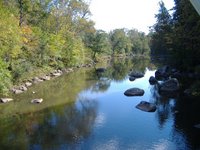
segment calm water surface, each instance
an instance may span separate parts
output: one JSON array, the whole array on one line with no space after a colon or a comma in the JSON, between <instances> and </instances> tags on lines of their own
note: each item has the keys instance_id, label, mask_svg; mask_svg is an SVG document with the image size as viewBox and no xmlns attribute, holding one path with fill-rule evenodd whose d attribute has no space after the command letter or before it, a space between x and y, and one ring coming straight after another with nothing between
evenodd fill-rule
<instances>
[{"instance_id":1,"label":"calm water surface","mask_svg":"<svg viewBox=\"0 0 200 150\"><path fill-rule=\"evenodd\" d=\"M159 96L155 87L150 85L148 81L150 76L154 75L156 67L147 60L127 60L112 61L104 73L96 73L95 68L78 70L73 73L33 86L26 93L12 96L16 101L6 104L0 104L0 149L17 149L21 150L25 149L36 150L101 150L157 150L177 150L200 149L200 133L199 129L194 128L194 124L200 121L199 116L199 109L193 105L200 106L198 100L192 103L187 100L183 100L179 98L168 98ZM153 113L142 112L134 107L141 101L147 101L157 104L157 110ZM137 87L145 90L145 94L140 97L127 97L123 95L124 91L133 87ZM128 78L128 73L132 70L144 72L145 76L132 82ZM44 103L37 105L30 104L31 99L41 97L44 99ZM33 90L36 94L32 94Z\"/></svg>"}]
</instances>

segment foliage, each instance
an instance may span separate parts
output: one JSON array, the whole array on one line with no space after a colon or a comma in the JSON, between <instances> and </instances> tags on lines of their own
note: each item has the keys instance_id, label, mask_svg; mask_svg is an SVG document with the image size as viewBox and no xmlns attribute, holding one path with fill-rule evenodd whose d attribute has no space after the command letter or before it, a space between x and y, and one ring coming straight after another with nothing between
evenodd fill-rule
<instances>
[{"instance_id":1,"label":"foliage","mask_svg":"<svg viewBox=\"0 0 200 150\"><path fill-rule=\"evenodd\" d=\"M193 67L193 69L200 64L200 36L199 38L200 32L200 17L193 7L191 3L189 1L185 0L175 0L175 6L173 10L174 11L173 16L174 17L170 17L169 13L164 6L164 4L161 0L160 4L160 8L159 12L156 16L157 20L157 23L152 27L152 31L150 35L152 39L151 40L151 53L154 54L172 54L172 58L171 61L174 65L180 69L189 70L191 71Z\"/></svg>"},{"instance_id":2,"label":"foliage","mask_svg":"<svg viewBox=\"0 0 200 150\"><path fill-rule=\"evenodd\" d=\"M163 54L165 55L169 53L169 45L170 45L172 41L171 40L172 25L171 17L163 2L164 1L160 1L159 4L160 8L158 14L155 15L155 16L157 20L156 24L152 27L151 36L152 36L151 47L152 51L150 52L154 55L159 54Z\"/></svg>"},{"instance_id":3,"label":"foliage","mask_svg":"<svg viewBox=\"0 0 200 150\"><path fill-rule=\"evenodd\" d=\"M126 54L148 54L148 40L144 33L136 31L137 37L129 33L129 30L125 29L117 29L107 33L101 30L96 30L94 26L94 22L90 19L91 13L89 9L89 1L79 0L19 0L15 1L11 0L0 0L0 33L0 62L1 74L0 93L7 91L11 84L15 84L31 78L38 72L38 74L46 70L60 69L71 66L76 66L96 60L96 56Z\"/></svg>"},{"instance_id":4,"label":"foliage","mask_svg":"<svg viewBox=\"0 0 200 150\"><path fill-rule=\"evenodd\" d=\"M105 32L101 30L96 31L94 34L89 34L88 37L89 42L88 43L88 47L92 49L93 53L93 59L96 59L96 54L98 54L105 53L110 54L111 48L111 47L108 34Z\"/></svg>"},{"instance_id":5,"label":"foliage","mask_svg":"<svg viewBox=\"0 0 200 150\"><path fill-rule=\"evenodd\" d=\"M7 68L9 66L0 59L0 94L7 94L8 91L11 84L11 77L10 73Z\"/></svg>"},{"instance_id":6,"label":"foliage","mask_svg":"<svg viewBox=\"0 0 200 150\"><path fill-rule=\"evenodd\" d=\"M125 29L117 29L113 30L110 34L110 38L112 46L113 54L122 54L129 53L131 48L131 42L127 35L126 34Z\"/></svg>"},{"instance_id":7,"label":"foliage","mask_svg":"<svg viewBox=\"0 0 200 150\"><path fill-rule=\"evenodd\" d=\"M199 38L200 32L200 17L193 7L191 3L190 3L186 0L175 0L175 4L176 4L175 8L175 12L173 16L174 30L173 35L177 37L174 40L174 45L173 47L174 51L173 51L176 58L177 64L181 65L179 64L186 66L184 67L194 66L198 65L200 62L199 58L200 56L200 36Z\"/></svg>"},{"instance_id":8,"label":"foliage","mask_svg":"<svg viewBox=\"0 0 200 150\"><path fill-rule=\"evenodd\" d=\"M137 30L133 29L128 31L128 36L132 44L131 50L132 54L135 54L148 55L150 51L149 42L149 40L147 36L144 36L146 35L142 32L138 32Z\"/></svg>"},{"instance_id":9,"label":"foliage","mask_svg":"<svg viewBox=\"0 0 200 150\"><path fill-rule=\"evenodd\" d=\"M13 61L11 60L13 59L17 59L21 52L20 45L21 47L21 40L20 33L21 35L20 29L17 23L18 23L17 18L11 13L6 9L3 6L1 2L0 3L0 21L1 19L0 26L0 33L1 31L0 38L0 57L7 62Z\"/></svg>"}]
</instances>

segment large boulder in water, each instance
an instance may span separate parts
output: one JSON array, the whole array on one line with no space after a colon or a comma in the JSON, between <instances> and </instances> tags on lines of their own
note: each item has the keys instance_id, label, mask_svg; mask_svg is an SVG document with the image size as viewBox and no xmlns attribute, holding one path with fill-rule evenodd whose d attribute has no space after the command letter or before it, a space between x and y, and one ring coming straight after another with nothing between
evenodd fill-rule
<instances>
[{"instance_id":1,"label":"large boulder in water","mask_svg":"<svg viewBox=\"0 0 200 150\"><path fill-rule=\"evenodd\" d=\"M170 94L168 95L172 94L175 94L180 88L180 86L178 80L176 78L172 78L170 79L169 79L161 84L160 83L159 89L159 93L162 94L168 94L166 95Z\"/></svg>"},{"instance_id":2,"label":"large boulder in water","mask_svg":"<svg viewBox=\"0 0 200 150\"><path fill-rule=\"evenodd\" d=\"M163 67L158 69L155 73L155 78L158 80L160 80L167 79L170 75L169 71L170 73L169 66L165 66Z\"/></svg>"},{"instance_id":3,"label":"large boulder in water","mask_svg":"<svg viewBox=\"0 0 200 150\"><path fill-rule=\"evenodd\" d=\"M126 90L124 93L124 95L129 96L143 96L144 94L144 90L137 88L133 88Z\"/></svg>"},{"instance_id":4,"label":"large boulder in water","mask_svg":"<svg viewBox=\"0 0 200 150\"><path fill-rule=\"evenodd\" d=\"M156 105L155 104L144 101L142 101L135 107L143 111L148 112L155 112L156 110Z\"/></svg>"}]
</instances>

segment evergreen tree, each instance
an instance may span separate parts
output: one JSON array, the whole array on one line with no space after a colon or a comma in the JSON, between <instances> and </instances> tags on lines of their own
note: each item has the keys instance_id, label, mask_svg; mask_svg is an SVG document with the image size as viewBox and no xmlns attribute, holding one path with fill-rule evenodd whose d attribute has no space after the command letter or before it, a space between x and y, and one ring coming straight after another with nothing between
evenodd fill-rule
<instances>
[{"instance_id":1,"label":"evergreen tree","mask_svg":"<svg viewBox=\"0 0 200 150\"><path fill-rule=\"evenodd\" d=\"M157 20L156 24L152 27L152 31L151 48L151 53L154 54L168 54L168 52L170 45L172 41L171 40L171 35L170 35L172 31L171 17L168 11L165 6L163 1L160 1L159 4L160 8L158 14L155 15L155 16Z\"/></svg>"},{"instance_id":2,"label":"evergreen tree","mask_svg":"<svg viewBox=\"0 0 200 150\"><path fill-rule=\"evenodd\" d=\"M193 7L191 3L190 4L188 0L175 0L175 11L173 17L174 28L173 35L175 37L173 41L173 50L175 55L177 66L181 65L183 68L200 64L200 58L199 60L200 54L200 17Z\"/></svg>"}]
</instances>

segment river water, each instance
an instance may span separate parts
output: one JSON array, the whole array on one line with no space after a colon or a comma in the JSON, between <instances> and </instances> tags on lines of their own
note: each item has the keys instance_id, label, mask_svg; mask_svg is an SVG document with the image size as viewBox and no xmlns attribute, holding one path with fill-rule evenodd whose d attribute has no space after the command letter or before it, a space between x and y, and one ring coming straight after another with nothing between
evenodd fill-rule
<instances>
[{"instance_id":1,"label":"river water","mask_svg":"<svg viewBox=\"0 0 200 150\"><path fill-rule=\"evenodd\" d=\"M199 120L194 116L199 116L199 102L195 101L192 103L182 98L169 98L160 96L156 91L155 87L149 84L149 77L153 75L157 67L155 64L151 63L149 59L121 59L119 60L114 60L106 64L101 64L98 66L107 68L104 73L96 73L95 68L83 69L79 69L72 73L33 86L25 93L17 95L13 95L14 101L9 103L0 105L0 149L5 150L75 150L162 150L181 150L200 149L200 129L193 127ZM141 101L147 101L156 104L157 108L156 112L146 113L134 107ZM133 87L137 87L145 90L144 96L127 97L123 94L126 90ZM145 72L145 77L133 81L129 81L128 74L131 70ZM43 98L44 102L40 104L31 104L32 98Z\"/></svg>"}]
</instances>

